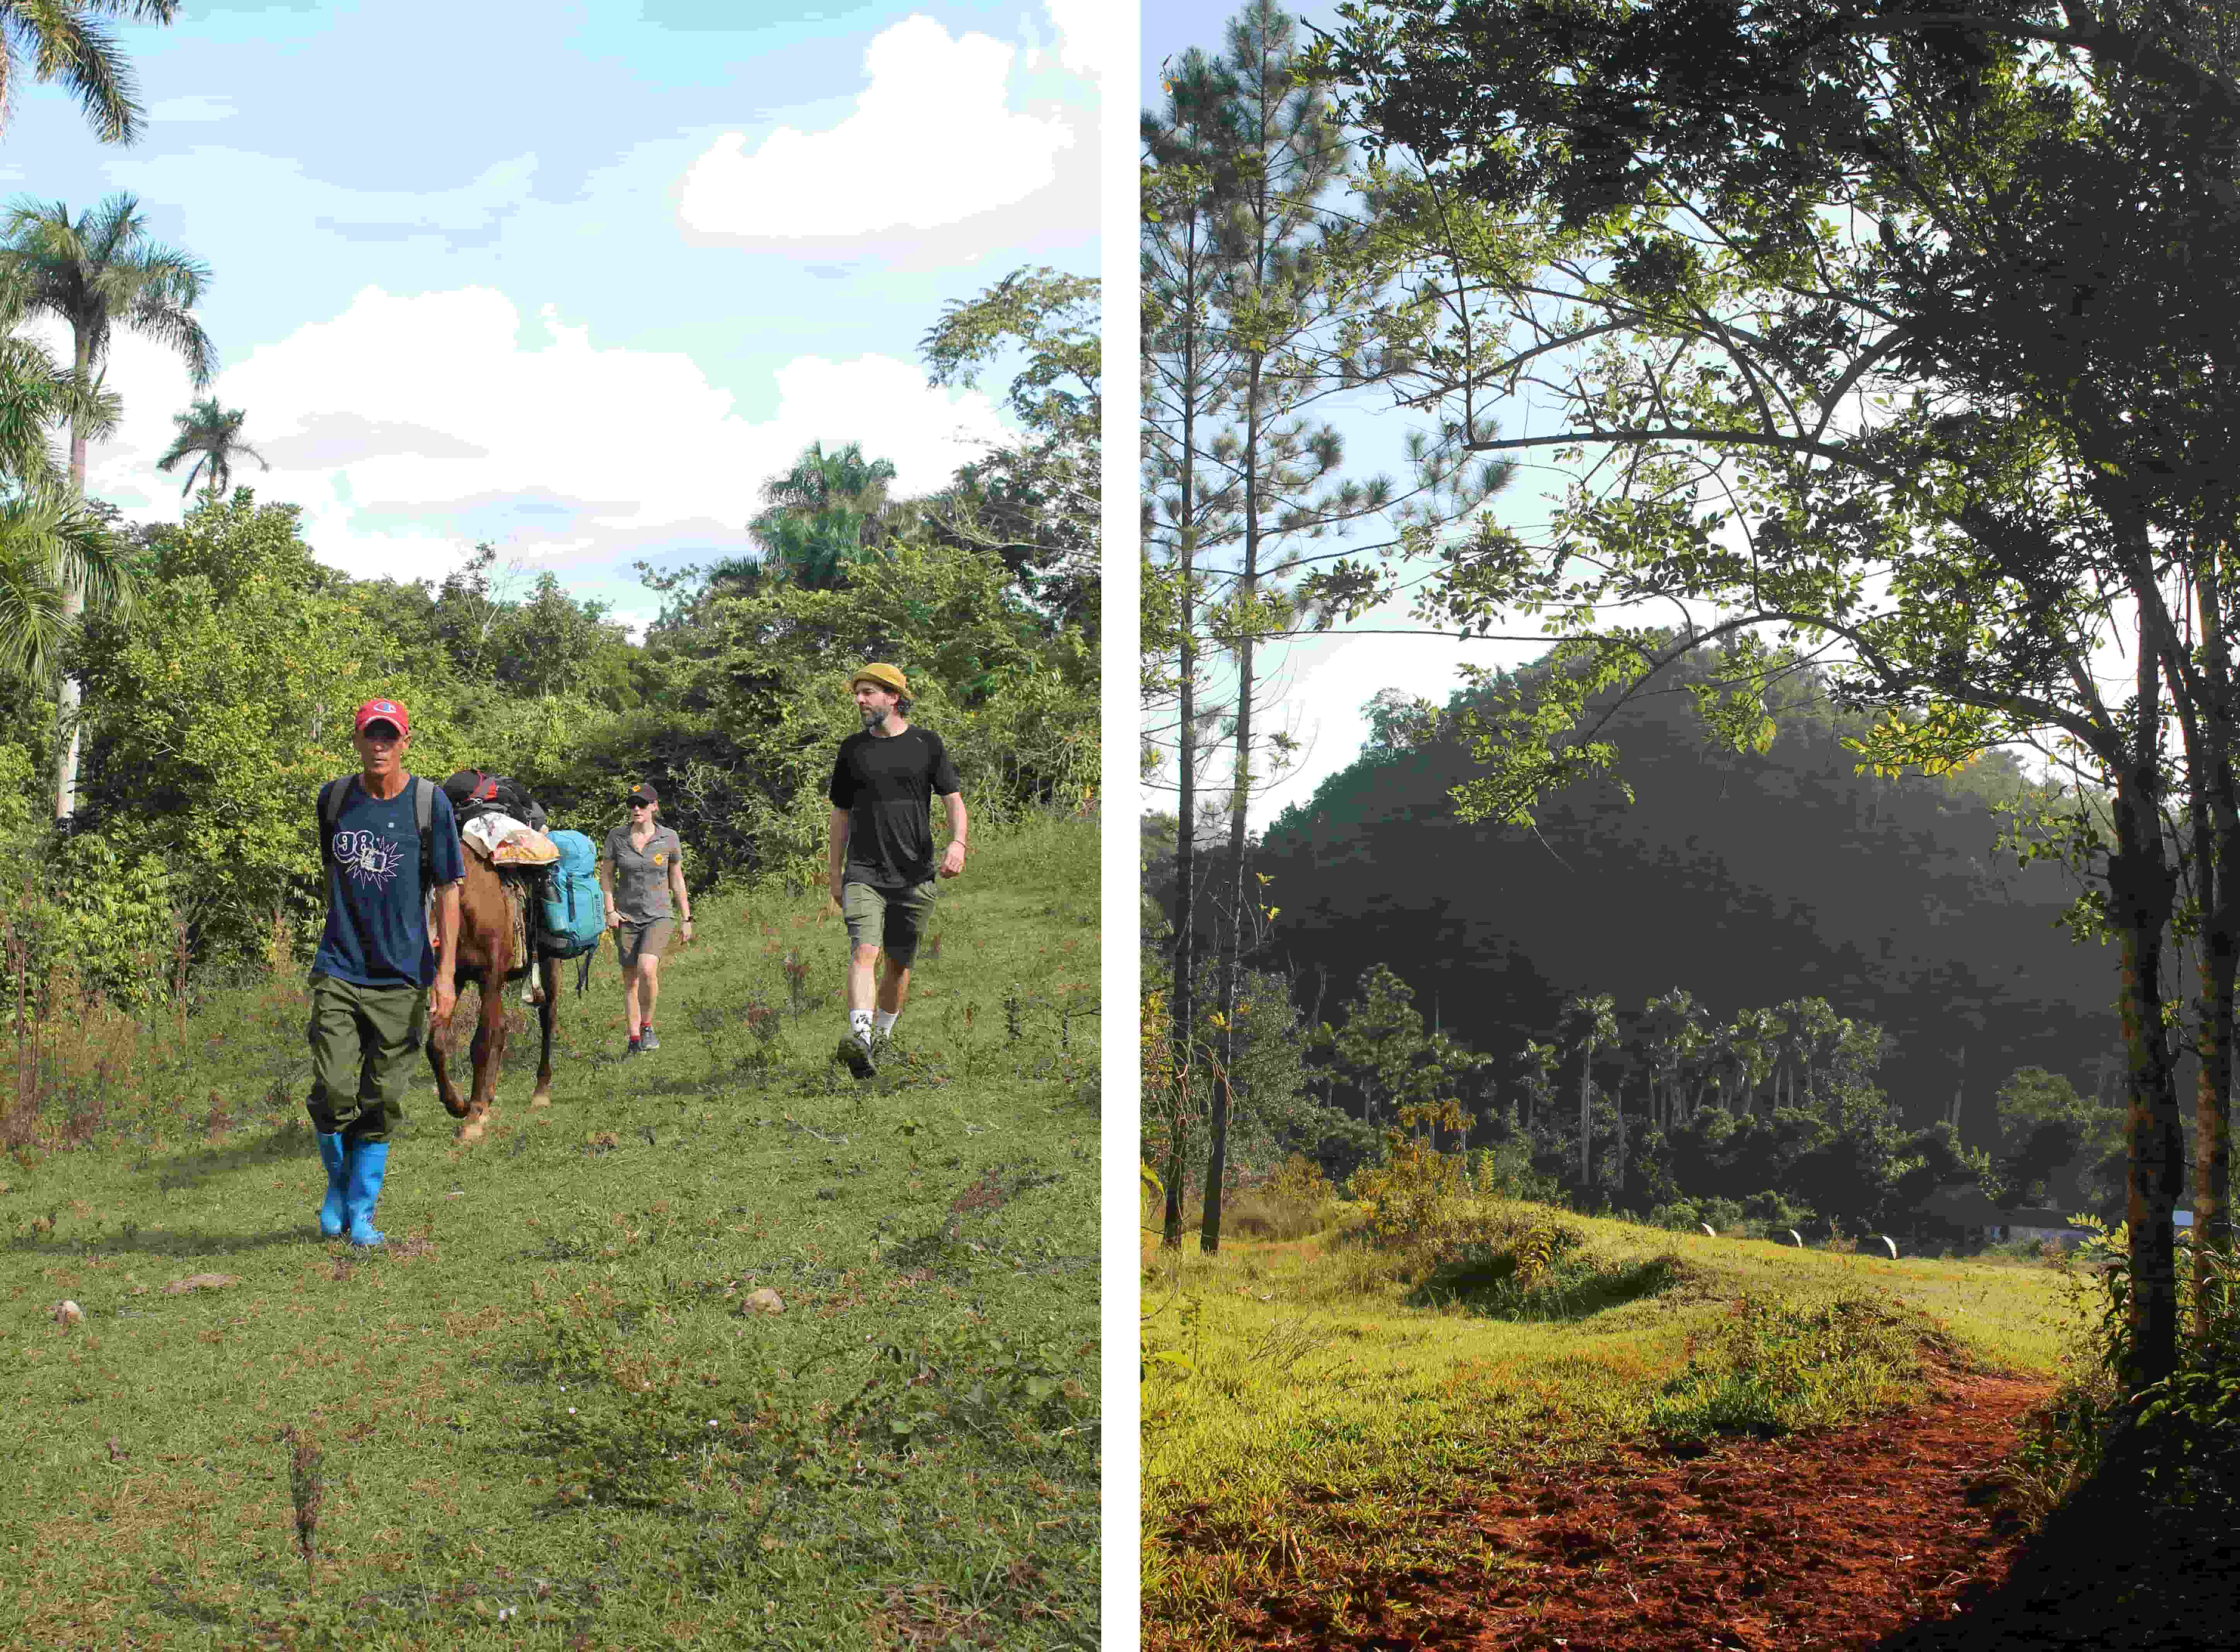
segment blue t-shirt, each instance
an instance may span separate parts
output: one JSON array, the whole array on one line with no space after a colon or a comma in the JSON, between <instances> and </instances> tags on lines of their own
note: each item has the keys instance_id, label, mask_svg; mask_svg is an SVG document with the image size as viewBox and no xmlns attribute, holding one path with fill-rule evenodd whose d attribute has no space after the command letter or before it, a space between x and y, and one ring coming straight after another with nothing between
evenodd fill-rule
<instances>
[{"instance_id":1,"label":"blue t-shirt","mask_svg":"<svg viewBox=\"0 0 2240 1652\"><path fill-rule=\"evenodd\" d=\"M427 988L434 978L436 961L420 878L420 854L411 779L392 799L377 800L366 792L358 776L337 783L346 788L330 845L326 874L327 916L312 969L361 986ZM433 880L437 889L464 878L463 853L451 803L437 786L430 820Z\"/></svg>"}]
</instances>

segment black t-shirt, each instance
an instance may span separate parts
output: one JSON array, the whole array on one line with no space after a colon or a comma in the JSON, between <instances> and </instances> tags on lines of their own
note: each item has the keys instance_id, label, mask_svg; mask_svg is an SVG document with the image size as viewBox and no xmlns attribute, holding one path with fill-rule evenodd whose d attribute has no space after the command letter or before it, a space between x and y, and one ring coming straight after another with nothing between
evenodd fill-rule
<instances>
[{"instance_id":1,"label":"black t-shirt","mask_svg":"<svg viewBox=\"0 0 2240 1652\"><path fill-rule=\"evenodd\" d=\"M878 736L862 730L842 741L827 793L831 804L850 813L843 880L890 889L913 886L934 877L936 869L930 821L930 796L953 794L961 789L955 769L939 736L913 725L897 736Z\"/></svg>"}]
</instances>

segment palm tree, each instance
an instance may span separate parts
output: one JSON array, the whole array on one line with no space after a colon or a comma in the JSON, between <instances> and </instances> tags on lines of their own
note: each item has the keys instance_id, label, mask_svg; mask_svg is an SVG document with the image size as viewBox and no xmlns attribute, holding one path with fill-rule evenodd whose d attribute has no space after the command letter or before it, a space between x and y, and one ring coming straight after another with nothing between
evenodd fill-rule
<instances>
[{"instance_id":1,"label":"palm tree","mask_svg":"<svg viewBox=\"0 0 2240 1652\"><path fill-rule=\"evenodd\" d=\"M50 492L0 502L0 666L42 683L58 671L63 649L77 623L65 610L63 593L71 585L91 595L101 606L129 612L134 590L125 549L80 502Z\"/></svg>"},{"instance_id":2,"label":"palm tree","mask_svg":"<svg viewBox=\"0 0 2240 1652\"><path fill-rule=\"evenodd\" d=\"M25 317L29 283L19 270L0 261L0 484L21 494L63 493L68 486L65 469L57 457L49 433L56 424L83 416L94 434L105 435L113 430L117 406L113 396L83 394L70 371L57 363L43 343L17 332Z\"/></svg>"},{"instance_id":3,"label":"palm tree","mask_svg":"<svg viewBox=\"0 0 2240 1652\"><path fill-rule=\"evenodd\" d=\"M171 23L177 10L177 0L0 0L0 130L4 128L20 78L18 52L28 47L32 78L40 83L59 79L75 97L102 142L130 143L140 136L142 111L137 101L132 72L109 31L94 20L100 17L121 17L137 22Z\"/></svg>"},{"instance_id":4,"label":"palm tree","mask_svg":"<svg viewBox=\"0 0 2240 1652\"><path fill-rule=\"evenodd\" d=\"M895 514L886 492L897 472L890 460L867 461L857 442L827 453L814 441L789 471L766 483L763 490L763 509L749 524L749 532L763 551L763 568L805 589L830 590L843 582L849 566L873 540L877 530Z\"/></svg>"},{"instance_id":5,"label":"palm tree","mask_svg":"<svg viewBox=\"0 0 2240 1652\"><path fill-rule=\"evenodd\" d=\"M190 411L172 416L178 430L168 452L157 462L158 470L168 473L190 456L195 456L183 487L183 497L191 490L198 476L203 476L210 497L222 496L230 486L233 456L245 454L268 470L269 463L238 436L246 414L241 410L223 410L215 397L195 402Z\"/></svg>"},{"instance_id":6,"label":"palm tree","mask_svg":"<svg viewBox=\"0 0 2240 1652\"><path fill-rule=\"evenodd\" d=\"M65 204L18 201L0 235L0 256L23 277L25 313L51 315L70 324L73 343L72 379L83 395L98 390L115 330L121 327L169 346L184 358L197 390L206 387L215 370L215 350L191 311L210 279L207 267L191 256L150 241L135 197L120 192L72 221ZM76 677L64 675L57 697L62 729L56 772L56 816L64 830L75 811L81 690ZM88 441L96 432L93 419L80 415L70 422L69 484L71 496L83 500ZM84 582L72 574L63 590L66 616L74 624L84 609Z\"/></svg>"}]
</instances>

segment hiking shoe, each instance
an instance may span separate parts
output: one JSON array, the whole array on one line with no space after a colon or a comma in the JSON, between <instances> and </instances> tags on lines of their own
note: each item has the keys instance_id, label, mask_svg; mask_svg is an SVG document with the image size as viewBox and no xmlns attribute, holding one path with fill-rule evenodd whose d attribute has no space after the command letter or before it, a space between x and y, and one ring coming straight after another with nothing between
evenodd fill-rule
<instances>
[{"instance_id":1,"label":"hiking shoe","mask_svg":"<svg viewBox=\"0 0 2240 1652\"><path fill-rule=\"evenodd\" d=\"M658 1041L652 1028L649 1023L642 1030L639 1044L642 1050L650 1052L659 1048Z\"/></svg>"},{"instance_id":2,"label":"hiking shoe","mask_svg":"<svg viewBox=\"0 0 2240 1652\"><path fill-rule=\"evenodd\" d=\"M861 1081L875 1076L876 1066L870 1049L852 1034L843 1038L835 1050L834 1059L847 1065L854 1076Z\"/></svg>"}]
</instances>

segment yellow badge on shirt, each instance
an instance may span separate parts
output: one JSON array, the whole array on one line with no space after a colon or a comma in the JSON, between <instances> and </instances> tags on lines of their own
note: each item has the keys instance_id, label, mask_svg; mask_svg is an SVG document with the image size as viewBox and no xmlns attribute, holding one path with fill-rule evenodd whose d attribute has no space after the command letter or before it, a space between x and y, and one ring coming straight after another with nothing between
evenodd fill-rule
<instances>
[{"instance_id":1,"label":"yellow badge on shirt","mask_svg":"<svg viewBox=\"0 0 2240 1652\"><path fill-rule=\"evenodd\" d=\"M665 864L666 858L665 852L657 852L652 856L652 862L657 868Z\"/></svg>"}]
</instances>

